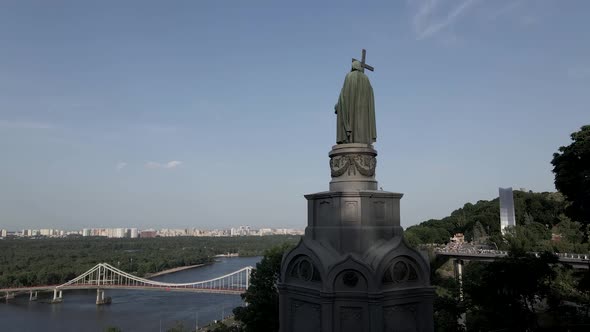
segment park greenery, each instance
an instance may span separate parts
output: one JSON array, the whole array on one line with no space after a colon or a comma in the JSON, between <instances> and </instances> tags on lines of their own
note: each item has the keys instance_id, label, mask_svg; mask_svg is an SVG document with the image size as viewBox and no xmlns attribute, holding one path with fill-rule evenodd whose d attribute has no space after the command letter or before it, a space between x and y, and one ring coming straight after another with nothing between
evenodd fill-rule
<instances>
[{"instance_id":1,"label":"park greenery","mask_svg":"<svg viewBox=\"0 0 590 332\"><path fill-rule=\"evenodd\" d=\"M588 232L588 226L569 218L566 211L568 204L563 195L557 192L534 193L515 190L513 193L516 219L516 226L509 229L503 237L500 230L499 199L481 200L474 204L468 202L462 207L452 212L450 216L440 219L434 219L426 221L418 225L409 227L405 232L406 241L415 246L426 244L446 244L455 233L463 233L466 241L489 246L495 249L505 250L514 247L527 251L535 252L548 251L554 252L583 253L588 252L588 242L584 240L584 234Z\"/></svg>"},{"instance_id":2,"label":"park greenery","mask_svg":"<svg viewBox=\"0 0 590 332\"><path fill-rule=\"evenodd\" d=\"M0 288L23 286L60 284L72 279L97 264L105 262L138 276L142 276L176 267L209 263L213 261L216 254L237 253L241 256L258 256L263 254L266 249L285 243L296 243L300 236L278 236L224 237L188 237L129 239L113 239L93 237L78 237L61 239L41 238L37 239L15 238L0 241Z\"/></svg>"},{"instance_id":3,"label":"park greenery","mask_svg":"<svg viewBox=\"0 0 590 332\"><path fill-rule=\"evenodd\" d=\"M283 255L293 248L293 245L287 243L271 249L266 252L263 258L252 272L250 282L250 286L245 293L242 294L242 298L248 305L234 309L235 318L242 323L243 332L267 332L278 331L279 327L279 297L277 284L280 274L281 263Z\"/></svg>"}]
</instances>

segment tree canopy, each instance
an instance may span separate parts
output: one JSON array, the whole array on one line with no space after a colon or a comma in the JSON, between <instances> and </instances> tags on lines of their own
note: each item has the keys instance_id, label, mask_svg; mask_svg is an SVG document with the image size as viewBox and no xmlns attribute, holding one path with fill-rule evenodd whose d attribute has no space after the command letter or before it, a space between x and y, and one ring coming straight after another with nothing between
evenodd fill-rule
<instances>
[{"instance_id":1,"label":"tree canopy","mask_svg":"<svg viewBox=\"0 0 590 332\"><path fill-rule=\"evenodd\" d=\"M293 247L289 244L282 245L268 250L263 258L252 272L250 280L250 286L242 296L243 300L247 303L247 306L234 309L234 314L236 319L242 322L244 332L276 332L279 328L279 296L277 286L283 254Z\"/></svg>"},{"instance_id":2,"label":"tree canopy","mask_svg":"<svg viewBox=\"0 0 590 332\"><path fill-rule=\"evenodd\" d=\"M557 263L557 257L549 253L542 253L539 257L521 252L512 251L509 256L490 263L471 262L466 265L464 277L465 303L467 314L467 331L482 331L499 330L509 328L516 331L547 330L564 330L568 327L590 323L588 315L574 306L566 303L585 303L587 298L581 285L584 279L580 276L581 271L575 271L569 267Z\"/></svg>"},{"instance_id":3,"label":"tree canopy","mask_svg":"<svg viewBox=\"0 0 590 332\"><path fill-rule=\"evenodd\" d=\"M565 195L570 204L567 208L567 213L570 218L583 224L590 224L590 125L585 125L578 131L571 134L572 143L567 146L561 146L558 152L553 155L552 165L554 166L553 171L555 175L555 185L558 190Z\"/></svg>"}]
</instances>

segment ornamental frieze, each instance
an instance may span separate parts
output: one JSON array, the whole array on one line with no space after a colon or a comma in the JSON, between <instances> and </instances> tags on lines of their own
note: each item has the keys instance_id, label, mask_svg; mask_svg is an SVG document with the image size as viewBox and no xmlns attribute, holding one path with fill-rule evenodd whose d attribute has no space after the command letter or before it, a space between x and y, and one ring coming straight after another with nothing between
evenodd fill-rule
<instances>
[{"instance_id":1,"label":"ornamental frieze","mask_svg":"<svg viewBox=\"0 0 590 332\"><path fill-rule=\"evenodd\" d=\"M374 156L363 154L349 154L347 155L335 156L330 159L331 177L338 177L348 173L348 175L356 175L357 172L364 176L370 177L374 176L376 167L377 160Z\"/></svg>"}]
</instances>

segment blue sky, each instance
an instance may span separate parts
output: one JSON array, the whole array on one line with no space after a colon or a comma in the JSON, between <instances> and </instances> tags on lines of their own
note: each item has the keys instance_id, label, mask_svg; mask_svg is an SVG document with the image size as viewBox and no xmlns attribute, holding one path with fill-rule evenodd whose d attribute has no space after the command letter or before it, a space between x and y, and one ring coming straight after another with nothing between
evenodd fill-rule
<instances>
[{"instance_id":1,"label":"blue sky","mask_svg":"<svg viewBox=\"0 0 590 332\"><path fill-rule=\"evenodd\" d=\"M91 226L116 227L222 227L241 225L302 228L307 224L304 194L327 190L329 180L328 153L336 138L333 108L352 57L359 57L362 48L367 49L367 62L377 69L369 75L375 92L378 139L375 148L379 151L377 177L384 190L402 192L402 225L407 227L430 218L442 218L466 202L497 197L499 186L554 191L550 160L559 146L569 144L570 133L589 123L590 85L590 1L515 0L511 1L444 0L363 2L355 1L12 1L0 1L0 228L16 229L54 227L73 229Z\"/></svg>"}]
</instances>

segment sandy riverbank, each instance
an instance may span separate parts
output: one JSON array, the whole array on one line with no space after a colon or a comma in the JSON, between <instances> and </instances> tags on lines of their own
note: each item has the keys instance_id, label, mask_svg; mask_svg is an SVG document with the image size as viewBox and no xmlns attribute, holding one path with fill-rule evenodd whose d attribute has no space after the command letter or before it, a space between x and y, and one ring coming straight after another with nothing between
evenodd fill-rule
<instances>
[{"instance_id":1,"label":"sandy riverbank","mask_svg":"<svg viewBox=\"0 0 590 332\"><path fill-rule=\"evenodd\" d=\"M199 267L207 265L212 263L206 263L204 264L199 264L187 266L183 266L169 269L158 272L151 274L147 274L145 278L149 279L155 277L163 275L177 272L185 270Z\"/></svg>"}]
</instances>

